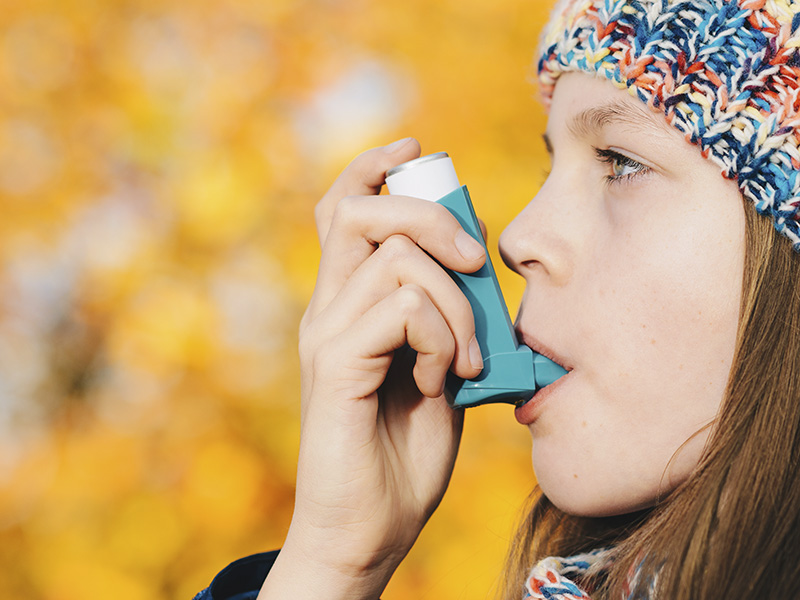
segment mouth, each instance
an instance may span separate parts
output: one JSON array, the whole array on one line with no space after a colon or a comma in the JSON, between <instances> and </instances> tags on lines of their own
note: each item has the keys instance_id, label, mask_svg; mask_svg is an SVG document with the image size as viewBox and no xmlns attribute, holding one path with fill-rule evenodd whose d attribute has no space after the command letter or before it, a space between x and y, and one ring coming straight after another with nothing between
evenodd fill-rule
<instances>
[{"instance_id":1,"label":"mouth","mask_svg":"<svg viewBox=\"0 0 800 600\"><path fill-rule=\"evenodd\" d=\"M527 346L533 351L551 360L561 366L569 372L573 370L573 366L569 360L562 356L533 336L517 327L515 330L519 342Z\"/></svg>"},{"instance_id":2,"label":"mouth","mask_svg":"<svg viewBox=\"0 0 800 600\"><path fill-rule=\"evenodd\" d=\"M528 424L536 420L539 411L539 407L552 393L573 369L570 361L531 335L517 328L516 333L521 343L527 346L534 352L552 361L567 371L566 375L561 375L542 387L528 400L517 403L515 412L518 422Z\"/></svg>"},{"instance_id":3,"label":"mouth","mask_svg":"<svg viewBox=\"0 0 800 600\"><path fill-rule=\"evenodd\" d=\"M532 398L527 401L516 406L514 412L516 420L523 425L531 425L537 421L541 415L548 401L569 378L569 373L551 384L544 387L534 394Z\"/></svg>"}]
</instances>

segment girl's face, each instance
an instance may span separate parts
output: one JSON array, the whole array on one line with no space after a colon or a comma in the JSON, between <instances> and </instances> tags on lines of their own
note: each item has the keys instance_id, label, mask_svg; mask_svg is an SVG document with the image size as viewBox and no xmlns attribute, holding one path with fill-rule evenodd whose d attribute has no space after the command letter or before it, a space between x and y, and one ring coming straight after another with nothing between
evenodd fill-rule
<instances>
[{"instance_id":1,"label":"girl's face","mask_svg":"<svg viewBox=\"0 0 800 600\"><path fill-rule=\"evenodd\" d=\"M591 516L621 514L649 506L684 480L696 465L724 393L734 351L742 284L745 228L743 201L735 183L722 177L719 170L660 115L606 81L581 74L565 74L559 79L553 99L546 136L553 169L539 193L506 229L499 240L504 262L525 278L527 284L516 326L524 342L566 367L570 372L516 411L517 419L528 426L533 438L533 463L540 486L555 505L570 513Z\"/></svg>"}]
</instances>

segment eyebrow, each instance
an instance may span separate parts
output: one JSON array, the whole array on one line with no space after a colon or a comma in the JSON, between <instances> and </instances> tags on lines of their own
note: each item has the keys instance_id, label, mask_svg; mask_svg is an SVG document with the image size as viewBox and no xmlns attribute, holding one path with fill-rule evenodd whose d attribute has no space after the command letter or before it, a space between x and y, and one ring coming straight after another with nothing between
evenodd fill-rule
<instances>
[{"instance_id":1,"label":"eyebrow","mask_svg":"<svg viewBox=\"0 0 800 600\"><path fill-rule=\"evenodd\" d=\"M636 105L616 101L612 101L603 105L589 108L575 115L567 124L567 129L572 136L579 139L585 139L596 135L609 125L618 125L633 133L640 133L663 134L669 130L666 124L657 122L649 112ZM546 132L543 137L548 152L552 154L552 145L549 137Z\"/></svg>"}]
</instances>

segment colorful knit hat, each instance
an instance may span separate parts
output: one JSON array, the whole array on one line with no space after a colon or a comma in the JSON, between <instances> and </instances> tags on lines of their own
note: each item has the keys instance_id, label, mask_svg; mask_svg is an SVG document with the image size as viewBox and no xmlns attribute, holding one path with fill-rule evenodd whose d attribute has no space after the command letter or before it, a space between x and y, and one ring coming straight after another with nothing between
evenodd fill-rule
<instances>
[{"instance_id":1,"label":"colorful knit hat","mask_svg":"<svg viewBox=\"0 0 800 600\"><path fill-rule=\"evenodd\" d=\"M744 196L753 201L759 213L771 216L777 230L790 238L796 250L800 251L800 113L800 54L800 0L560 0L543 35L537 67L545 101L548 105L558 76L564 72L581 71L604 77L665 115L669 123L685 134L687 140L700 146L702 154L720 166L725 177L736 180Z\"/></svg>"}]
</instances>

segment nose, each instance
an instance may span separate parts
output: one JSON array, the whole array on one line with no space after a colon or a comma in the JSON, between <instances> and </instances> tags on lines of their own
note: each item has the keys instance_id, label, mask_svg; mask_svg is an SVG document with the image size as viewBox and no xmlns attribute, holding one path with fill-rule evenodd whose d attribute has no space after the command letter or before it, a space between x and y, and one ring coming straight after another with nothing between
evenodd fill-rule
<instances>
[{"instance_id":1,"label":"nose","mask_svg":"<svg viewBox=\"0 0 800 600\"><path fill-rule=\"evenodd\" d=\"M502 232L499 241L500 254L506 265L530 282L532 278L546 278L551 285L562 286L570 280L575 269L576 260L581 244L580 236L582 227L580 209L579 187L567 177L558 178L553 171L533 199Z\"/></svg>"}]
</instances>

